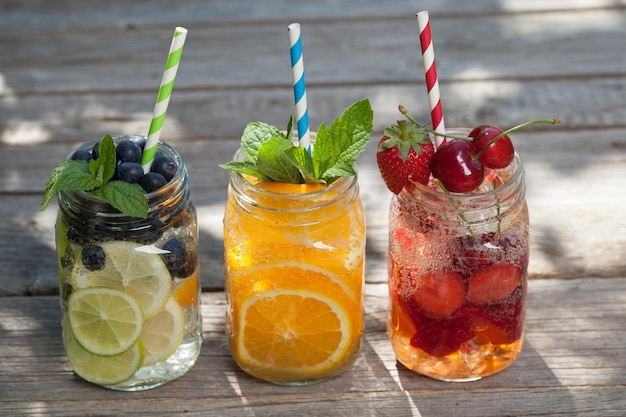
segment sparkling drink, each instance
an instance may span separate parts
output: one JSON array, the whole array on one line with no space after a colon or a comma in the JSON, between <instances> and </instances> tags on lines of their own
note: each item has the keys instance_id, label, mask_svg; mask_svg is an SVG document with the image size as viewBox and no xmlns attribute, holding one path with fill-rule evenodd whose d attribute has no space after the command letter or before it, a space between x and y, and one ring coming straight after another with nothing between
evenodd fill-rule
<instances>
[{"instance_id":1,"label":"sparkling drink","mask_svg":"<svg viewBox=\"0 0 626 417\"><path fill-rule=\"evenodd\" d=\"M259 180L240 173L232 172L224 218L224 232L228 336L232 355L237 364L248 373L258 378L283 385L304 385L337 375L352 365L360 351L363 320L365 221L356 177L344 177L328 186L317 184L292 184ZM241 150L235 158L241 159Z\"/></svg>"},{"instance_id":2,"label":"sparkling drink","mask_svg":"<svg viewBox=\"0 0 626 417\"><path fill-rule=\"evenodd\" d=\"M179 377L190 369L198 357L202 340L201 332L199 267L197 257L197 224L195 208L189 197L186 168L180 155L172 146L161 142L158 149L173 159L177 165L176 172L166 185L147 194L149 208L146 219L125 215L86 191L59 191L59 209L56 225L56 242L64 343L69 362L76 373L88 381L114 390L135 391L153 388ZM98 143L94 140L81 146L79 150L90 150ZM116 135L114 142L136 137Z\"/></svg>"},{"instance_id":3,"label":"sparkling drink","mask_svg":"<svg viewBox=\"0 0 626 417\"><path fill-rule=\"evenodd\" d=\"M479 189L469 194L446 194L432 181L426 186L417 184L392 197L389 218L389 247L388 262L390 302L388 312L388 332L397 359L408 368L426 376L447 381L472 381L505 369L515 361L522 348L527 284L528 249L528 211L524 194L524 172L518 155L506 169L486 170L485 180Z\"/></svg>"}]
</instances>

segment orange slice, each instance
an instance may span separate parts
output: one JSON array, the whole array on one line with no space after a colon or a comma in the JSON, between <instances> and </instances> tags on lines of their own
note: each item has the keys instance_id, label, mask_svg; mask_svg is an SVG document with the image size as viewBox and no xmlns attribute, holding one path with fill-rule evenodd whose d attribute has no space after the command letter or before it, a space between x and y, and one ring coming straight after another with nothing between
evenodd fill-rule
<instances>
[{"instance_id":1,"label":"orange slice","mask_svg":"<svg viewBox=\"0 0 626 417\"><path fill-rule=\"evenodd\" d=\"M353 318L339 303L327 296L309 290L281 289L259 293L247 300L242 304L240 330L235 342L239 360L246 366L262 371L270 372L278 367L302 378L313 377L317 374L322 373L342 360L350 350L354 332Z\"/></svg>"},{"instance_id":2,"label":"orange slice","mask_svg":"<svg viewBox=\"0 0 626 417\"><path fill-rule=\"evenodd\" d=\"M199 294L199 279L197 271L192 276L174 283L174 297L180 306L187 309L197 306Z\"/></svg>"},{"instance_id":3,"label":"orange slice","mask_svg":"<svg viewBox=\"0 0 626 417\"><path fill-rule=\"evenodd\" d=\"M306 265L294 262L282 262L257 266L240 272L230 273L230 283L233 287L233 292L245 293L248 298L251 292L256 293L277 289L308 289L335 299L339 303L344 305L351 302L359 303L363 288L362 278L360 274L346 274L342 277L327 270L311 265ZM346 297L350 300L344 302Z\"/></svg>"}]
</instances>

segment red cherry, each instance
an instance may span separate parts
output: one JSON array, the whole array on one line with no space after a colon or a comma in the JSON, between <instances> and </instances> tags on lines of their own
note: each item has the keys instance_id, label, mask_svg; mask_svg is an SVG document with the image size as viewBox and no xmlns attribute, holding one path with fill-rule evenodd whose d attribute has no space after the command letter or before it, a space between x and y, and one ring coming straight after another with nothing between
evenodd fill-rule
<instances>
[{"instance_id":1,"label":"red cherry","mask_svg":"<svg viewBox=\"0 0 626 417\"><path fill-rule=\"evenodd\" d=\"M503 133L502 129L489 125L479 125L472 130L468 136L474 138L472 144L472 156L478 155L478 158L485 168L499 169L507 167L512 161L514 157L514 148L510 138L506 135L502 136L494 142L490 144L497 136Z\"/></svg>"},{"instance_id":2,"label":"red cherry","mask_svg":"<svg viewBox=\"0 0 626 417\"><path fill-rule=\"evenodd\" d=\"M472 158L470 142L461 139L447 141L439 147L433 156L431 162L431 171L433 176L441 181L448 191L453 192L462 193L469 192L475 189L482 183L484 176L484 168L480 160Z\"/></svg>"}]
</instances>

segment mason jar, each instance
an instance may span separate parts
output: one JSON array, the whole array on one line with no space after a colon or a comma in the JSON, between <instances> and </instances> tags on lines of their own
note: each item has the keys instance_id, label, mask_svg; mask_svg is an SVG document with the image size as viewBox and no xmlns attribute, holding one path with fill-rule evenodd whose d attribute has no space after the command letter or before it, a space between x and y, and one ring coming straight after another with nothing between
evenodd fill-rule
<instances>
[{"instance_id":1,"label":"mason jar","mask_svg":"<svg viewBox=\"0 0 626 417\"><path fill-rule=\"evenodd\" d=\"M359 195L357 177L344 177L327 186L319 184L291 184L259 180L236 172L231 172L224 218L224 237L228 340L232 356L239 367L254 377L281 385L304 385L323 380L343 372L353 364L359 354L364 320L363 306L364 278L365 218ZM235 160L242 160L241 150L235 155Z\"/></svg>"},{"instance_id":2,"label":"mason jar","mask_svg":"<svg viewBox=\"0 0 626 417\"><path fill-rule=\"evenodd\" d=\"M417 184L392 197L389 216L388 282L389 286L388 333L397 359L410 370L433 378L449 381L473 381L500 371L510 366L518 357L523 344L529 249L529 220L525 194L525 174L519 155L515 155L513 162L504 169L486 170L485 180L478 190L469 194L445 194L433 181L428 186ZM448 133L467 136L470 129L459 129Z\"/></svg>"},{"instance_id":3,"label":"mason jar","mask_svg":"<svg viewBox=\"0 0 626 417\"><path fill-rule=\"evenodd\" d=\"M126 215L85 191L60 191L58 195L59 209L56 224L56 244L64 345L68 359L75 373L88 381L114 390L135 391L150 389L182 376L193 366L199 354L202 340L200 306L200 279L197 252L198 233L196 211L190 198L187 169L180 154L169 144L160 141L158 149L174 158L178 166L175 176L164 186L147 195L149 207L146 219ZM117 323L113 330L90 325L95 311L93 304L97 304L97 314ZM91 150L99 138L79 146L79 150ZM134 137L127 135L113 136L114 143ZM117 339L124 339L127 344L114 345Z\"/></svg>"}]
</instances>

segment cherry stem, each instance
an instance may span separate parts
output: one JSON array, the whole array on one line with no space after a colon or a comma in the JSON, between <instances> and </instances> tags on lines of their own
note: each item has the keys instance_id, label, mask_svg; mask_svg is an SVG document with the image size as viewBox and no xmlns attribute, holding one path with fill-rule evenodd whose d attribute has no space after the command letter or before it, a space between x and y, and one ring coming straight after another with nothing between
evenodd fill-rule
<instances>
[{"instance_id":1,"label":"cherry stem","mask_svg":"<svg viewBox=\"0 0 626 417\"><path fill-rule=\"evenodd\" d=\"M464 211L460 209L460 208L456 203L452 194L445 186L441 181L437 179L431 180L447 195L450 203L453 207L459 214L459 216L466 225L466 227L470 235L474 238L475 234L469 223L469 221L466 217Z\"/></svg>"},{"instance_id":2,"label":"cherry stem","mask_svg":"<svg viewBox=\"0 0 626 417\"><path fill-rule=\"evenodd\" d=\"M472 157L472 160L476 160L494 143L501 138L515 131L520 129L531 125L543 123L552 124L558 124L562 120L553 118L551 119L539 119L523 123L515 126L501 133L495 137L477 153Z\"/></svg>"},{"instance_id":3,"label":"cherry stem","mask_svg":"<svg viewBox=\"0 0 626 417\"><path fill-rule=\"evenodd\" d=\"M407 109L403 105L399 105L398 108L401 113L411 122L423 130L436 136L446 137L450 138L459 139L469 140L468 136L462 136L452 135L435 131L429 128L425 125L423 125L416 120L409 114Z\"/></svg>"}]
</instances>

